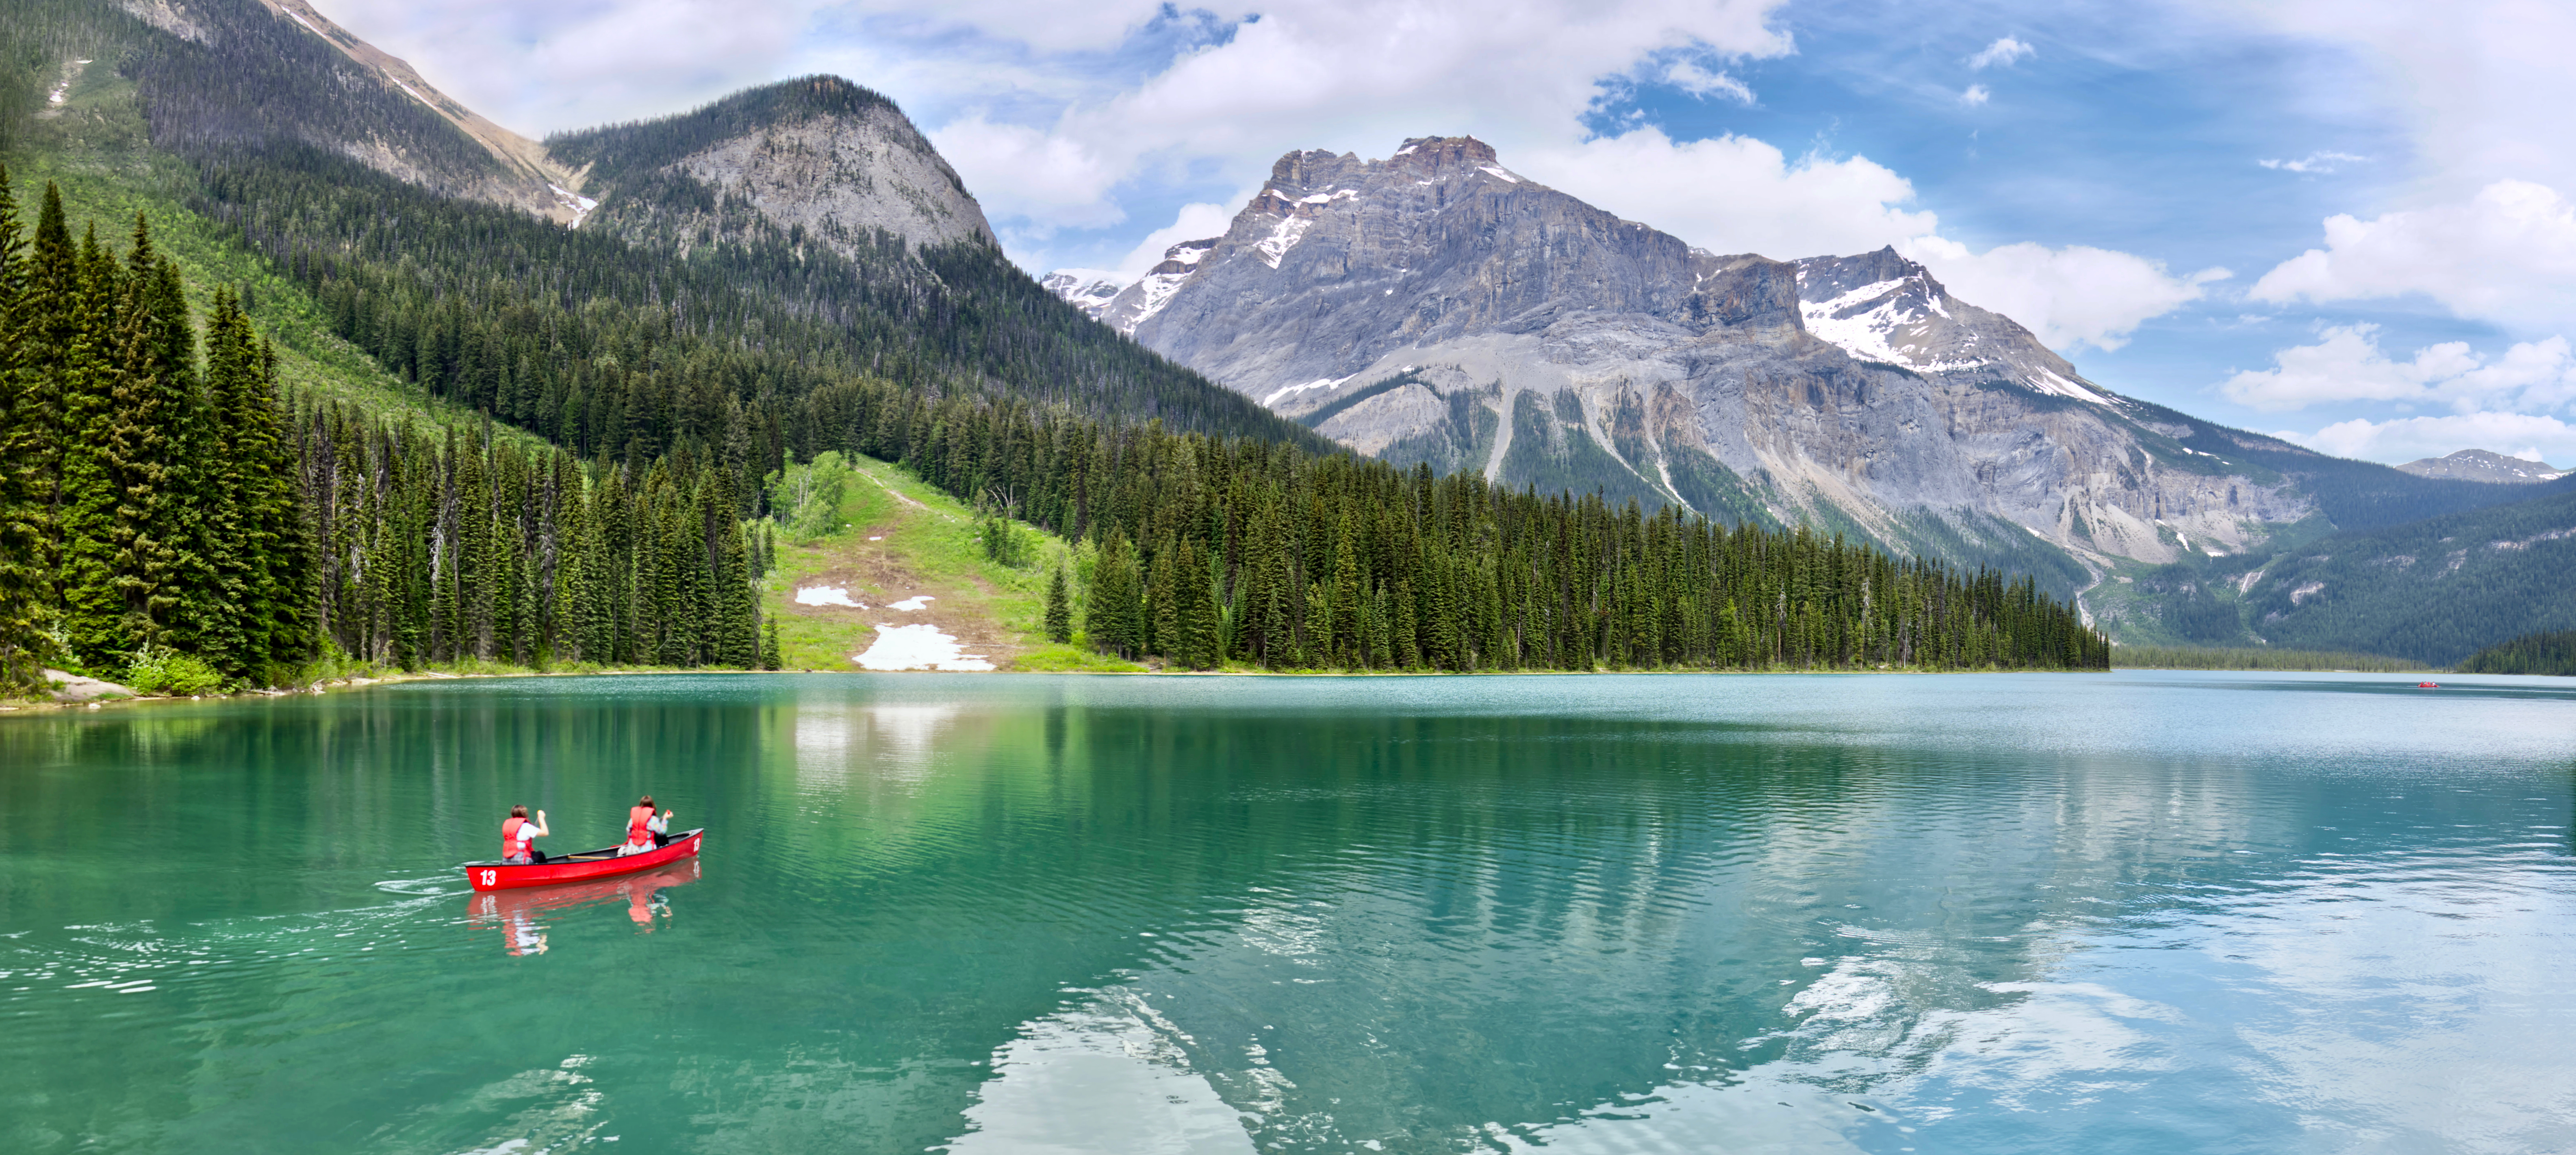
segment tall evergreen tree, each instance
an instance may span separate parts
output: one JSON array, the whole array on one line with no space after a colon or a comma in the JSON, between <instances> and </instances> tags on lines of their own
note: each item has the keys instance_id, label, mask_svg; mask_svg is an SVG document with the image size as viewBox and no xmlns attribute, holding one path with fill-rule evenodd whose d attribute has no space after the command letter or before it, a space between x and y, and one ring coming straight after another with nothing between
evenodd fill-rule
<instances>
[{"instance_id":1,"label":"tall evergreen tree","mask_svg":"<svg viewBox=\"0 0 2576 1155\"><path fill-rule=\"evenodd\" d=\"M40 338L34 327L33 269L7 168L0 165L0 696L41 687L41 664L49 655L44 627L47 616L45 462L56 442L32 362ZM60 213L58 196L46 199L58 221Z\"/></svg>"},{"instance_id":2,"label":"tall evergreen tree","mask_svg":"<svg viewBox=\"0 0 2576 1155\"><path fill-rule=\"evenodd\" d=\"M1044 615L1044 631L1050 641L1058 643L1070 642L1072 628L1066 577L1063 565L1060 563L1052 569L1047 592Z\"/></svg>"}]
</instances>

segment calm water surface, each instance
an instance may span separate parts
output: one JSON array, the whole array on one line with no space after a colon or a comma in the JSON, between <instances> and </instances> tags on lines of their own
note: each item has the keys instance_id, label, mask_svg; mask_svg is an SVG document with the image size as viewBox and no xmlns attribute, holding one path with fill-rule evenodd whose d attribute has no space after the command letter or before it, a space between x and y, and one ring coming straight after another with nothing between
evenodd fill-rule
<instances>
[{"instance_id":1,"label":"calm water surface","mask_svg":"<svg viewBox=\"0 0 2576 1155\"><path fill-rule=\"evenodd\" d=\"M1721 1151L2019 1152L2544 1151L2576 1148L2576 695L2563 679L2462 678L2429 692L2391 676L2124 674L2091 676L1198 679L951 676L725 676L448 682L315 697L0 718L0 1149L20 1152L609 1151ZM641 791L712 831L698 865L589 887L471 896L454 864L491 855L509 803L550 810L558 853L610 843Z\"/></svg>"}]
</instances>

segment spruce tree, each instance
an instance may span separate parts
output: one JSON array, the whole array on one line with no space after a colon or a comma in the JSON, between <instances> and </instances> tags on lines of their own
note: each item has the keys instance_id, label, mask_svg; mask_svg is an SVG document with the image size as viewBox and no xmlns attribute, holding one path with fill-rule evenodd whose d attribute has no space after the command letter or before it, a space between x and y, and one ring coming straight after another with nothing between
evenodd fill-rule
<instances>
[{"instance_id":1,"label":"spruce tree","mask_svg":"<svg viewBox=\"0 0 2576 1155\"><path fill-rule=\"evenodd\" d=\"M781 669L783 664L778 634L776 617L772 616L764 623L759 668L773 671Z\"/></svg>"},{"instance_id":2,"label":"spruce tree","mask_svg":"<svg viewBox=\"0 0 2576 1155\"><path fill-rule=\"evenodd\" d=\"M61 468L56 497L57 581L61 627L75 658L93 672L108 673L123 665L134 649L124 630L123 602L115 581L117 514L121 496L113 454L117 441L130 438L116 406L113 343L123 286L123 271L99 244L94 223L85 232L75 260L70 341L59 378L63 409Z\"/></svg>"},{"instance_id":3,"label":"spruce tree","mask_svg":"<svg viewBox=\"0 0 2576 1155\"><path fill-rule=\"evenodd\" d=\"M1123 534L1114 531L1100 552L1086 599L1086 634L1094 650L1124 657L1137 656L1140 589L1135 570L1134 554Z\"/></svg>"},{"instance_id":4,"label":"spruce tree","mask_svg":"<svg viewBox=\"0 0 2576 1155\"><path fill-rule=\"evenodd\" d=\"M1181 643L1178 563L1179 551L1171 539L1165 538L1157 549L1151 566L1147 594L1147 632L1139 647L1143 653L1179 658Z\"/></svg>"},{"instance_id":5,"label":"spruce tree","mask_svg":"<svg viewBox=\"0 0 2576 1155\"><path fill-rule=\"evenodd\" d=\"M1060 562L1052 571L1046 597L1044 624L1045 635L1052 642L1065 643L1070 641L1072 628L1066 577L1063 566Z\"/></svg>"},{"instance_id":6,"label":"spruce tree","mask_svg":"<svg viewBox=\"0 0 2576 1155\"><path fill-rule=\"evenodd\" d=\"M1176 564L1175 590L1179 636L1177 656L1184 665L1196 669L1215 668L1221 661L1219 609L1206 555L1195 536L1183 538Z\"/></svg>"},{"instance_id":7,"label":"spruce tree","mask_svg":"<svg viewBox=\"0 0 2576 1155\"><path fill-rule=\"evenodd\" d=\"M48 646L44 633L46 520L41 499L42 467L51 442L39 385L27 364L41 336L33 330L30 281L35 271L21 235L18 211L6 166L0 166L0 696L32 692L42 687L41 670Z\"/></svg>"}]
</instances>

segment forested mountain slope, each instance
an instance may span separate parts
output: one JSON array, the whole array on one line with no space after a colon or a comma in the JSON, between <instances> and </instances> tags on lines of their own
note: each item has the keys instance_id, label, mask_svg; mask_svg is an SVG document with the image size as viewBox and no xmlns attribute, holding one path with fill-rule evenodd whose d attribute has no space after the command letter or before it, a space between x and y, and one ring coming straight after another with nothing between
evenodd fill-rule
<instances>
[{"instance_id":1,"label":"forested mountain slope","mask_svg":"<svg viewBox=\"0 0 2576 1155\"><path fill-rule=\"evenodd\" d=\"M883 229L842 251L755 211L674 247L675 233L575 229L453 186L431 190L298 133L173 130L136 70L178 42L222 46L224 25L147 26L108 8L66 4L32 37L13 25L5 47L98 51L61 100L21 101L8 152L217 251L191 286L141 223L88 236L48 189L27 256L0 234L0 437L11 446L0 523L12 537L0 598L0 667L21 686L37 660L111 673L177 653L235 686L290 681L330 654L392 664L600 662L740 666L763 661L750 582L766 560L761 478L788 459L834 448L897 460L946 492L1080 539L1086 559L1072 595L1097 647L1188 664L1456 669L1778 665L2101 668L2105 643L2027 581L1894 558L1810 534L1738 528L1352 461L1316 437L1090 323L969 236L923 247ZM250 316L318 320L307 370L338 405L293 389ZM241 309L224 283L237 275L268 299ZM413 119L402 130L434 143L455 124ZM485 422L424 428L420 416L462 410ZM238 8L158 7L192 18Z\"/></svg>"},{"instance_id":2,"label":"forested mountain slope","mask_svg":"<svg viewBox=\"0 0 2576 1155\"><path fill-rule=\"evenodd\" d=\"M160 6L162 28L96 0L35 0L42 11L4 34L11 59L91 59L88 103L112 120L121 101L148 126L148 153L187 160L189 171L156 170L151 179L207 217L231 224L284 274L330 306L340 333L425 389L596 450L643 427L643 455L682 436L721 444L735 408L773 445L811 433L814 383L859 372L930 390L992 393L1185 427L1324 445L1310 433L1094 324L1006 262L976 217L962 238L924 245L827 211L851 182L893 177L846 155L791 189L816 200L804 206L710 198L711 219L685 236L653 228L655 213L708 187L654 164L675 141L684 159L744 136L802 132L825 120L899 116L879 95L825 77L769 87L672 120L569 137L583 164L641 185L606 184L614 228L569 230L476 182L507 167L495 151L361 58L373 50L321 35L253 0L181 0ZM30 112L22 129L44 135L44 88L55 69L36 68L0 79ZM796 213L811 210L835 244L812 243ZM93 144L56 131L51 148Z\"/></svg>"},{"instance_id":3,"label":"forested mountain slope","mask_svg":"<svg viewBox=\"0 0 2576 1155\"><path fill-rule=\"evenodd\" d=\"M2265 644L2289 648L2376 653L2447 665L2480 648L2531 632L2576 628L2576 599L2569 596L2570 574L2576 574L2576 482L2563 480L2529 487L2492 485L2516 494L2543 493L2519 501L2368 530L2323 535L2265 554L2202 560L2145 570L2105 584L2086 596L2097 622L2123 639L2215 645Z\"/></svg>"},{"instance_id":4,"label":"forested mountain slope","mask_svg":"<svg viewBox=\"0 0 2576 1155\"><path fill-rule=\"evenodd\" d=\"M761 645L754 585L768 551L738 434L713 458L684 439L649 461L599 459L420 432L341 408L287 409L270 354L225 292L215 294L203 364L178 272L139 223L121 256L88 229L78 243L50 186L24 257L11 201L0 195L0 490L0 673L22 686L39 660L101 670L163 665L170 650L237 685L285 682L326 652L399 665L472 660L775 666L776 644ZM1002 399L930 396L883 380L849 379L822 386L835 448L903 462L932 484L1087 543L1080 612L1095 647L1179 664L1468 670L1711 667L2104 668L2108 643L2026 581L1895 559L1840 541L1610 507L1596 496L1544 498L1265 441L1168 434L1158 424L1107 426Z\"/></svg>"}]
</instances>

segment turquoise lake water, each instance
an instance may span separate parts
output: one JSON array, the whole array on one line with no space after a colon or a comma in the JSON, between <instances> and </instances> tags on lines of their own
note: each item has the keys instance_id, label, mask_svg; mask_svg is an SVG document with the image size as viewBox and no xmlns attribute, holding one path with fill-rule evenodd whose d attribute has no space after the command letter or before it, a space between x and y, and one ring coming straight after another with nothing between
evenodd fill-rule
<instances>
[{"instance_id":1,"label":"turquoise lake water","mask_svg":"<svg viewBox=\"0 0 2576 1155\"><path fill-rule=\"evenodd\" d=\"M2568 680L2288 674L1637 676L1322 679L867 675L586 678L420 682L336 695L0 716L0 1150L23 1152L1203 1152L1338 1151L2015 1152L2550 1151L2576 1146L2576 688ZM710 832L698 863L620 882L477 897L455 866L492 855L510 803L549 810L556 853L609 844L642 791Z\"/></svg>"}]
</instances>

